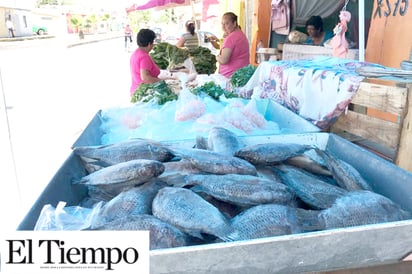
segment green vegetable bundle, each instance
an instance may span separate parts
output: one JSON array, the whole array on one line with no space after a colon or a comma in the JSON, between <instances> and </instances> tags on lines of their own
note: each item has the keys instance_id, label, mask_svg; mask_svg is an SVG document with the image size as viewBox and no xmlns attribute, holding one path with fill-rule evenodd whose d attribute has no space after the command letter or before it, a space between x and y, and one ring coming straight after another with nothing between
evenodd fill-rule
<instances>
[{"instance_id":1,"label":"green vegetable bundle","mask_svg":"<svg viewBox=\"0 0 412 274\"><path fill-rule=\"evenodd\" d=\"M210 49L203 47L198 47L189 51L191 59L193 63L198 74L205 74L209 75L214 73L215 72L217 68L216 63L216 56L211 53Z\"/></svg>"},{"instance_id":2,"label":"green vegetable bundle","mask_svg":"<svg viewBox=\"0 0 412 274\"><path fill-rule=\"evenodd\" d=\"M182 48L179 48L166 42L155 44L150 54L154 62L158 65L160 69L170 69L174 67L183 63L186 59L190 57L198 74L213 74L216 70L216 58L211 52L208 48L203 47L199 47L190 50Z\"/></svg>"},{"instance_id":3,"label":"green vegetable bundle","mask_svg":"<svg viewBox=\"0 0 412 274\"><path fill-rule=\"evenodd\" d=\"M189 52L187 49L179 48L166 42L162 42L155 45L154 46L152 51L150 55L155 63L159 66L160 69L168 69L172 68L177 65L182 64L189 56Z\"/></svg>"},{"instance_id":4,"label":"green vegetable bundle","mask_svg":"<svg viewBox=\"0 0 412 274\"><path fill-rule=\"evenodd\" d=\"M256 69L256 67L251 65L249 65L235 71L232 75L230 79L231 84L233 88L245 86L254 73Z\"/></svg>"},{"instance_id":5,"label":"green vegetable bundle","mask_svg":"<svg viewBox=\"0 0 412 274\"><path fill-rule=\"evenodd\" d=\"M148 102L154 100L160 105L162 105L169 101L177 100L178 96L172 91L165 81L161 81L153 84L148 84L142 83L139 87L133 94L131 100L132 103L141 102Z\"/></svg>"},{"instance_id":6,"label":"green vegetable bundle","mask_svg":"<svg viewBox=\"0 0 412 274\"><path fill-rule=\"evenodd\" d=\"M236 93L229 92L224 89L219 85L213 82L208 82L203 85L197 87L190 90L191 92L192 93L198 96L204 94L209 96L216 100L219 100L220 96L223 95L227 98L231 98L238 97Z\"/></svg>"}]
</instances>

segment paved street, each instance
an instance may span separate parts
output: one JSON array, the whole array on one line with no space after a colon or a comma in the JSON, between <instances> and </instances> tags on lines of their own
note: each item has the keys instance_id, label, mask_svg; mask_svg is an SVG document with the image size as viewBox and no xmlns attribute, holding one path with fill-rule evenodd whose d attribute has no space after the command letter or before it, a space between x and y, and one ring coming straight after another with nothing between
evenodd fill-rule
<instances>
[{"instance_id":1,"label":"paved street","mask_svg":"<svg viewBox=\"0 0 412 274\"><path fill-rule=\"evenodd\" d=\"M0 231L15 229L48 183L70 153L72 145L97 111L102 109L129 104L129 92L130 78L128 65L130 53L125 53L122 37L73 47L58 39L46 39L11 42L0 42L0 96L0 161L2 166L0 174L1 190L0 201L0 216L2 220Z\"/></svg>"}]
</instances>

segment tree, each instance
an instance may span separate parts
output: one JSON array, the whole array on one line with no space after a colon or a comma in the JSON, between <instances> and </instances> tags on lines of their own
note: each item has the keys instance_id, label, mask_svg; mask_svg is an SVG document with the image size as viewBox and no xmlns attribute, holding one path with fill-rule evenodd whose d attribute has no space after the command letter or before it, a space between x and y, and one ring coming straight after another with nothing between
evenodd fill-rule
<instances>
[{"instance_id":1,"label":"tree","mask_svg":"<svg viewBox=\"0 0 412 274\"><path fill-rule=\"evenodd\" d=\"M176 24L178 17L173 9L165 9L160 11L146 10L130 12L128 15L128 20L134 30L146 27L162 26L170 25L171 23Z\"/></svg>"},{"instance_id":2,"label":"tree","mask_svg":"<svg viewBox=\"0 0 412 274\"><path fill-rule=\"evenodd\" d=\"M37 0L36 2L36 6L39 7L43 5L58 5L59 3L59 1L57 0Z\"/></svg>"},{"instance_id":3,"label":"tree","mask_svg":"<svg viewBox=\"0 0 412 274\"><path fill-rule=\"evenodd\" d=\"M132 12L128 14L128 19L132 27L134 32L135 32L139 31L137 30L144 27L147 26L151 19L151 14L153 13L149 10L143 10L145 11L140 11Z\"/></svg>"},{"instance_id":4,"label":"tree","mask_svg":"<svg viewBox=\"0 0 412 274\"><path fill-rule=\"evenodd\" d=\"M71 5L73 4L72 0L36 0L35 2L35 6L36 8L40 8L42 6L55 5L53 6L60 5Z\"/></svg>"},{"instance_id":5,"label":"tree","mask_svg":"<svg viewBox=\"0 0 412 274\"><path fill-rule=\"evenodd\" d=\"M81 16L76 15L72 15L70 19L70 24L73 30L74 28L76 33L79 32L80 28L81 30L83 26L83 17Z\"/></svg>"},{"instance_id":6,"label":"tree","mask_svg":"<svg viewBox=\"0 0 412 274\"><path fill-rule=\"evenodd\" d=\"M172 22L176 24L178 19L178 17L177 17L174 9L166 9L164 14L161 18L162 21L168 22Z\"/></svg>"},{"instance_id":7,"label":"tree","mask_svg":"<svg viewBox=\"0 0 412 274\"><path fill-rule=\"evenodd\" d=\"M84 26L86 29L87 27L88 33L91 27L94 33L97 27L96 24L98 23L98 19L95 14L90 14L92 15L87 16L85 20L85 24Z\"/></svg>"}]
</instances>

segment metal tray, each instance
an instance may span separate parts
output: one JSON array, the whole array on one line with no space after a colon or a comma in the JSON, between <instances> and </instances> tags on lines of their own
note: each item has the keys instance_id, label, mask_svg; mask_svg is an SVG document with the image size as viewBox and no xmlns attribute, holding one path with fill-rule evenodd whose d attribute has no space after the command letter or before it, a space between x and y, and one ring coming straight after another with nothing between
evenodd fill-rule
<instances>
[{"instance_id":1,"label":"metal tray","mask_svg":"<svg viewBox=\"0 0 412 274\"><path fill-rule=\"evenodd\" d=\"M395 263L400 261L412 251L412 219L407 221L386 223L348 228L257 239L253 240L156 250L150 251L150 273L296 273L367 267ZM371 183L374 191L388 197L412 213L412 174L362 148L357 146L334 134L318 133L289 134L266 136L252 136L244 137L245 143L280 142L296 142L304 144L312 144L332 152L358 169L362 176ZM68 205L75 205L87 194L83 187L73 187L71 183L72 179L86 174L79 159L72 152L20 224L17 230L32 230L43 206L48 203L56 206L59 201L65 201ZM86 145L95 143L100 138L92 131L88 131L77 142ZM186 140L177 144L190 147L194 142ZM91 121L90 127L99 122L97 116Z\"/></svg>"}]
</instances>

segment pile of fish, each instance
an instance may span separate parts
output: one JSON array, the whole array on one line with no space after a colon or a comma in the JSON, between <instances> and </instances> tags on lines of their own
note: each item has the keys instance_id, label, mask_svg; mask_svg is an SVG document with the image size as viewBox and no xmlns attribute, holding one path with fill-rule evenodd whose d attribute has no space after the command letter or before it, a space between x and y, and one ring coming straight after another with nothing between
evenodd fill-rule
<instances>
[{"instance_id":1,"label":"pile of fish","mask_svg":"<svg viewBox=\"0 0 412 274\"><path fill-rule=\"evenodd\" d=\"M322 230L403 220L411 218L411 214L389 199L373 191L373 182L367 182L354 167L331 154L314 146L294 143L266 143L247 145L229 130L221 127L211 128L207 138L198 137L190 148L146 139L134 139L109 145L100 146L74 147L74 154L79 156L88 174L72 183L87 186L88 195L81 203L82 207L92 207L97 203L103 203L88 230L150 230L150 248L155 249L244 240Z\"/></svg>"}]
</instances>

